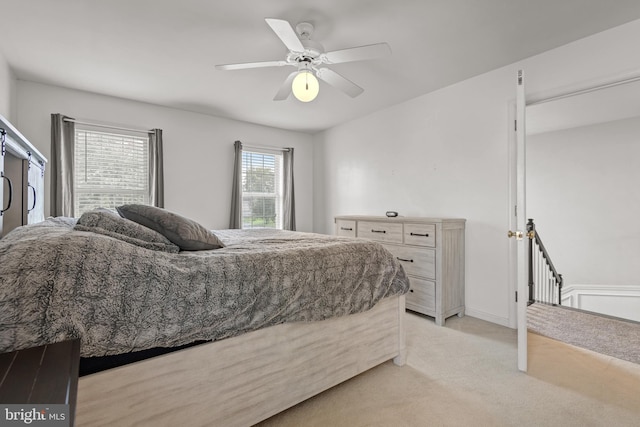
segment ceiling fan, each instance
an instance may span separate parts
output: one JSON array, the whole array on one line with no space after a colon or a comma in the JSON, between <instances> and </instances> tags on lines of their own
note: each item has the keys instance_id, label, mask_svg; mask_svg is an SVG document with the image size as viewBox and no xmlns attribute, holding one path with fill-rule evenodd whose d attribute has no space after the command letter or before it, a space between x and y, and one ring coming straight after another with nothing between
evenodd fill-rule
<instances>
[{"instance_id":1,"label":"ceiling fan","mask_svg":"<svg viewBox=\"0 0 640 427\"><path fill-rule=\"evenodd\" d=\"M380 43L326 52L321 44L311 39L314 29L313 25L307 22L303 22L296 25L295 31L288 21L279 19L265 18L267 23L290 51L284 60L217 65L215 69L224 70L234 70L254 68L288 66L297 67L296 71L290 73L276 94L274 100L278 101L287 99L292 92L297 99L304 102L313 101L319 92L318 78L354 98L359 95L365 90L331 69L323 66L328 65L383 57L391 54L391 47L386 43Z\"/></svg>"}]
</instances>

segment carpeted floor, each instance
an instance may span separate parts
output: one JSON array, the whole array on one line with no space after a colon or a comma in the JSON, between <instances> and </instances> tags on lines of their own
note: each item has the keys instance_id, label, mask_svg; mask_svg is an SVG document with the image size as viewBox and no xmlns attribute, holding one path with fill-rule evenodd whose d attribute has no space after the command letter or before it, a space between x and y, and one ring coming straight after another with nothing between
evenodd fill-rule
<instances>
[{"instance_id":1,"label":"carpeted floor","mask_svg":"<svg viewBox=\"0 0 640 427\"><path fill-rule=\"evenodd\" d=\"M400 368L387 362L263 422L260 427L309 427L466 426L640 426L640 366L532 334L529 347L529 372L524 373L517 370L517 331L470 317L447 319L445 327L437 327L429 317L406 313L408 364Z\"/></svg>"},{"instance_id":2,"label":"carpeted floor","mask_svg":"<svg viewBox=\"0 0 640 427\"><path fill-rule=\"evenodd\" d=\"M528 329L532 332L580 347L624 360L640 364L640 323L613 318L557 306L535 303L528 307L527 311L528 323Z\"/></svg>"}]
</instances>

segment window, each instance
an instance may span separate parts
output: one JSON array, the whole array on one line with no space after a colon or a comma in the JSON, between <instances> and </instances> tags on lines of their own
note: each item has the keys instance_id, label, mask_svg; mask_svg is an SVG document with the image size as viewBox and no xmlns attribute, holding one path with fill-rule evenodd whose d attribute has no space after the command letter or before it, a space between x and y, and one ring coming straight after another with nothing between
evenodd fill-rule
<instances>
[{"instance_id":1,"label":"window","mask_svg":"<svg viewBox=\"0 0 640 427\"><path fill-rule=\"evenodd\" d=\"M74 208L75 216L79 217L85 212L100 207L113 208L123 204L134 203L149 204L149 137L144 135L134 135L99 131L76 126L75 135L74 190Z\"/></svg>"},{"instance_id":2,"label":"window","mask_svg":"<svg viewBox=\"0 0 640 427\"><path fill-rule=\"evenodd\" d=\"M283 192L282 185L282 165L283 157L281 153L274 153L242 150L242 228L282 228L282 196Z\"/></svg>"}]
</instances>

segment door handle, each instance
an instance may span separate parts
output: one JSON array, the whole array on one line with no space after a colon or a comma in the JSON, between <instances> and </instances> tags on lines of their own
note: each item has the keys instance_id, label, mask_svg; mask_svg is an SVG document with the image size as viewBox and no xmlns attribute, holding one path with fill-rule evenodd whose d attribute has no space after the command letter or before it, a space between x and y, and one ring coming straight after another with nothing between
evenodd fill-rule
<instances>
[{"instance_id":1,"label":"door handle","mask_svg":"<svg viewBox=\"0 0 640 427\"><path fill-rule=\"evenodd\" d=\"M512 238L515 237L517 241L518 240L522 240L523 236L523 232L519 231L513 231L509 230L507 236L508 234L508 238Z\"/></svg>"},{"instance_id":2,"label":"door handle","mask_svg":"<svg viewBox=\"0 0 640 427\"><path fill-rule=\"evenodd\" d=\"M33 205L32 207L27 209L27 212L29 212L35 209L37 201L36 202L37 195L35 187L30 184L28 184L28 188L32 189L33 191Z\"/></svg>"},{"instance_id":3,"label":"door handle","mask_svg":"<svg viewBox=\"0 0 640 427\"><path fill-rule=\"evenodd\" d=\"M0 177L7 180L8 184L9 191L8 196L8 203L6 208L0 209L0 216L9 209L10 209L12 201L12 192L13 192L11 179L9 177L5 176L3 172L0 172Z\"/></svg>"}]
</instances>

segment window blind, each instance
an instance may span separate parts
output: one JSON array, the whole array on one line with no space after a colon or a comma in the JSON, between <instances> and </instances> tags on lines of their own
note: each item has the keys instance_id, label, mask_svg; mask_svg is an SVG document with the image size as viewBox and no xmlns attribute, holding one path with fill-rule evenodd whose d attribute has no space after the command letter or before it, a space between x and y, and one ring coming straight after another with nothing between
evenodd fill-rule
<instances>
[{"instance_id":1,"label":"window blind","mask_svg":"<svg viewBox=\"0 0 640 427\"><path fill-rule=\"evenodd\" d=\"M242 156L242 202L242 228L282 228L282 154L251 151L243 151Z\"/></svg>"},{"instance_id":2,"label":"window blind","mask_svg":"<svg viewBox=\"0 0 640 427\"><path fill-rule=\"evenodd\" d=\"M74 184L74 193L75 215L80 216L83 212L100 207L114 208L122 204L135 203L149 204L149 137L96 131L76 128L75 137Z\"/></svg>"}]
</instances>

